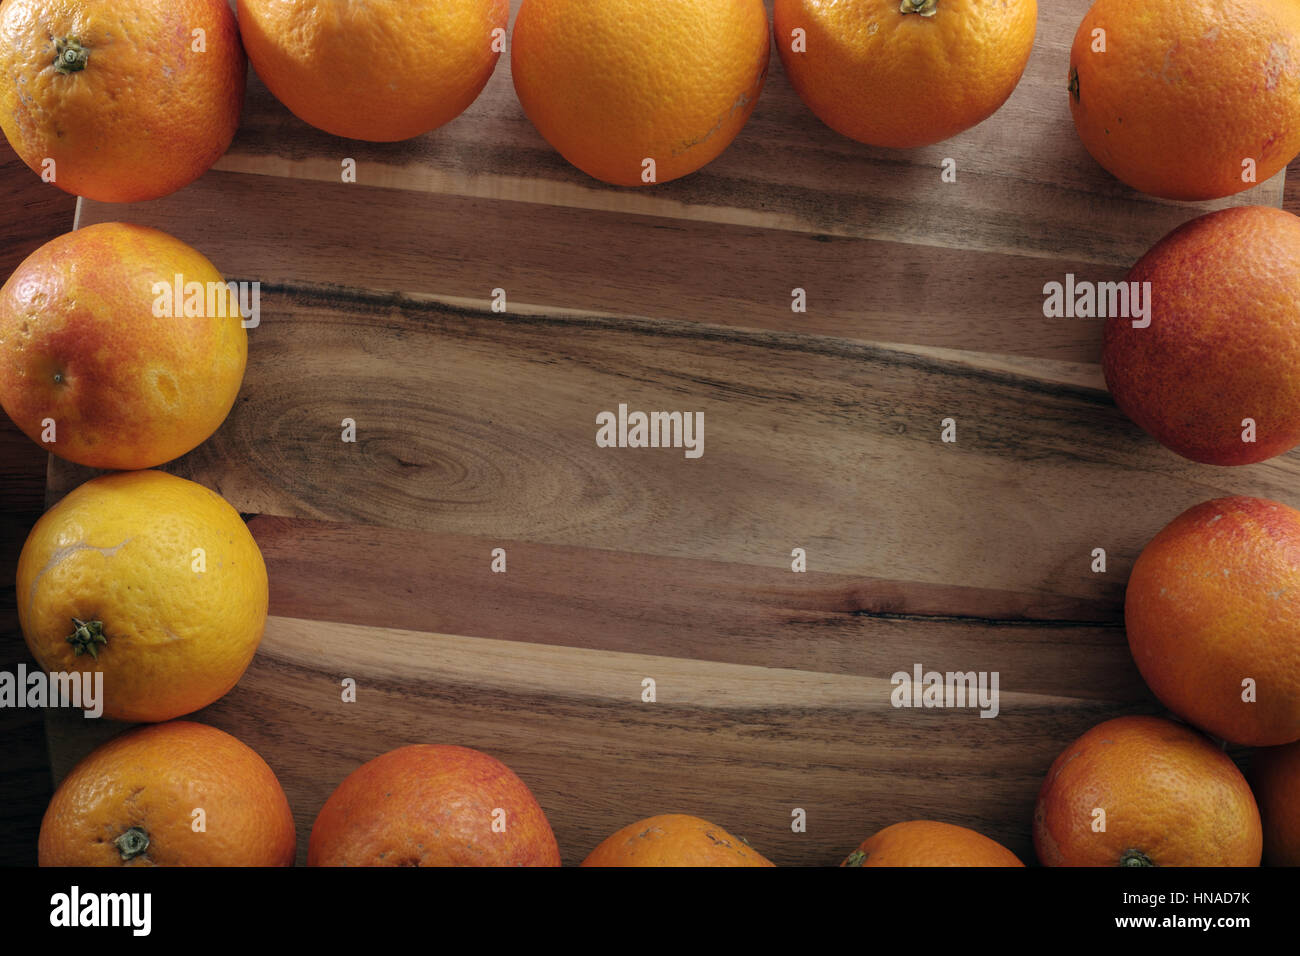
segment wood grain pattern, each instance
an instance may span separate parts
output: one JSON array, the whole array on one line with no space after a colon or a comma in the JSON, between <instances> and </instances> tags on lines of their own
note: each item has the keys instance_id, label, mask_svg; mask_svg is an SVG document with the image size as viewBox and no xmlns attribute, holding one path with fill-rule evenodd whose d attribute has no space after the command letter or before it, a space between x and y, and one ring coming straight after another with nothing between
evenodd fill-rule
<instances>
[{"instance_id":1,"label":"wood grain pattern","mask_svg":"<svg viewBox=\"0 0 1300 956\"><path fill-rule=\"evenodd\" d=\"M484 309L496 288L504 289L511 312L617 317L632 313L640 317L878 342L889 342L1091 363L1099 360L1100 322L1084 319L1042 321L1042 284L1071 272L1104 281L1121 279L1124 268L1094 265L1064 251L1055 259L950 249L940 255L924 245L698 222L402 191L363 185L346 186L215 171L173 200L131 208L130 220L162 229L200 247L225 275L282 288L333 286L389 291ZM86 205L85 223L119 218L122 208ZM228 218L233 197L239 197L239 230L213 230L210 224ZM791 313L794 288L808 291L809 312ZM293 256L265 254L282 246L301 250Z\"/></svg>"},{"instance_id":2,"label":"wood grain pattern","mask_svg":"<svg viewBox=\"0 0 1300 956\"><path fill-rule=\"evenodd\" d=\"M482 314L431 302L401 304L391 296L333 291L266 295L267 320L254 333L257 355L233 415L212 439L176 464L175 471L206 480L244 512L327 520L788 568L792 547L809 548L815 571L1068 596L1116 595L1126 569L1117 563L1108 577L1088 571L1093 546L1131 555L1173 514L1208 496L1250 490L1295 502L1296 455L1250 469L1203 469L1156 446L1118 413L1100 385L1040 385L1033 377L897 348L660 321ZM595 415L622 402L633 408L695 409L706 413L705 454L693 461L676 449L612 450L595 446ZM956 445L939 442L942 420L950 414L959 421ZM345 417L359 423L354 446L340 441Z\"/></svg>"},{"instance_id":3,"label":"wood grain pattern","mask_svg":"<svg viewBox=\"0 0 1300 956\"><path fill-rule=\"evenodd\" d=\"M842 858L848 836L899 816L939 816L983 829L1023 855L1030 854L1026 826L1041 773L1064 741L1109 715L1153 708L1004 691L1002 716L984 721L975 713L894 710L888 705L888 677L841 675L465 637L272 617L257 664L231 694L196 717L229 730L265 754L290 795L303 840L328 791L366 756L411 742L453 740L491 752L507 762L533 788L556 829L565 863L575 863L610 831L611 820L631 821L671 807L742 822L747 839L780 864L831 864ZM356 705L339 702L339 679L353 675L362 657L365 669ZM658 682L658 703L640 703L641 681L649 676ZM792 808L808 811L809 833L789 832ZM91 730L96 740L112 728L102 723ZM56 776L66 772L68 761L57 761Z\"/></svg>"},{"instance_id":4,"label":"wood grain pattern","mask_svg":"<svg viewBox=\"0 0 1300 956\"><path fill-rule=\"evenodd\" d=\"M204 250L227 276L263 282L262 325L250 332L251 363L236 409L211 441L167 468L217 489L247 516L269 562L273 614L255 664L231 695L197 715L246 739L280 774L298 819L302 858L312 818L339 779L364 760L409 741L457 742L494 752L523 775L549 812L568 863L631 819L675 809L712 818L783 864L833 864L874 829L905 818L934 817L979 828L1030 860L1029 813L1042 774L1062 746L1099 719L1159 709L1134 670L1122 629L1123 582L1142 545L1179 510L1220 493L1257 493L1299 506L1297 453L1241 470L1198 467L1159 448L1122 417L1106 395L1098 366L1100 322L1042 318L1042 284L1070 273L1111 281L1169 228L1210 208L1139 197L1111 180L1082 152L1065 107L1065 51L1086 1L1043 4L1036 50L1022 87L994 119L938 148L898 153L859 147L827 131L798 103L777 62L753 120L725 156L697 175L646 192L605 188L564 166L519 113L505 61L472 111L442 130L404 145L349 144L304 127L255 84L238 141L216 170L174 197L129 208L82 203L80 224L121 218L164 228ZM596 448L595 413L618 406L705 412L705 454ZM913 667L1000 673L1001 714L891 708L889 675ZM48 724L56 777L113 728L51 713ZM92 473L52 460L48 493L52 501ZM1282 201L1282 176L1230 202ZM339 182L341 157L357 158L360 184ZM958 159L958 183L939 182L942 157ZM344 676L360 683L356 705L338 699ZM809 573L790 573L794 547L808 549ZM790 312L793 287L808 290L809 313ZM808 833L790 832L794 807L809 811ZM658 681L658 702L640 702L642 678ZM946 417L958 421L958 443L938 441ZM1108 550L1107 573L1090 572L1094 547ZM488 567L495 547L508 552L506 575ZM357 443L339 440L343 418L356 419ZM506 289L509 312L490 311L494 288Z\"/></svg>"}]
</instances>

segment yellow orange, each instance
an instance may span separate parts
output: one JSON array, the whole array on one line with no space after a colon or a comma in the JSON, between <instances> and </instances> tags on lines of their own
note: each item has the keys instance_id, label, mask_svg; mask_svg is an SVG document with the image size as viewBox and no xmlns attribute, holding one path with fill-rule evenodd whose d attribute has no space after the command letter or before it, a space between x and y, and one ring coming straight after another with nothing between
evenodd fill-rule
<instances>
[{"instance_id":1,"label":"yellow orange","mask_svg":"<svg viewBox=\"0 0 1300 956\"><path fill-rule=\"evenodd\" d=\"M103 673L104 717L132 721L163 721L192 712L220 698L235 685L249 664L262 637L268 602L267 572L257 545L237 511L216 493L196 483L154 470L105 475L82 484L53 506L34 526L19 556L16 585L20 625L32 655L46 671Z\"/></svg>"}]
</instances>

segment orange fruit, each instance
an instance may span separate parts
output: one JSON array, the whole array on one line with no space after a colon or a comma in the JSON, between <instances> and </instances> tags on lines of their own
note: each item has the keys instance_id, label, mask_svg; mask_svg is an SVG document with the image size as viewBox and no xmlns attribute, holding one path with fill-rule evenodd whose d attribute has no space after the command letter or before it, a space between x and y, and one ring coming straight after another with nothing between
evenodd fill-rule
<instances>
[{"instance_id":1,"label":"orange fruit","mask_svg":"<svg viewBox=\"0 0 1300 956\"><path fill-rule=\"evenodd\" d=\"M0 125L16 153L30 167L67 192L105 202L132 202L165 196L196 180L227 150L238 125L245 88L246 62L234 16L225 0L5 0L0 7Z\"/></svg>"},{"instance_id":2,"label":"orange fruit","mask_svg":"<svg viewBox=\"0 0 1300 956\"><path fill-rule=\"evenodd\" d=\"M1253 464L1283 453L1300 443L1300 218L1273 207L1246 206L1214 212L1182 225L1158 242L1129 272L1129 283L1149 283L1150 326L1135 328L1147 319L1112 315L1105 324L1102 363L1106 382L1118 406L1139 426L1176 453L1200 463L1223 465Z\"/></svg>"},{"instance_id":3,"label":"orange fruit","mask_svg":"<svg viewBox=\"0 0 1300 956\"><path fill-rule=\"evenodd\" d=\"M971 829L937 821L918 820L899 823L884 828L863 842L841 865L847 867L1011 867L1024 866L1018 857L999 843Z\"/></svg>"},{"instance_id":4,"label":"orange fruit","mask_svg":"<svg viewBox=\"0 0 1300 956\"><path fill-rule=\"evenodd\" d=\"M231 735L209 726L183 720L132 729L97 748L75 766L57 789L44 816L38 838L40 866L292 866L297 838L289 804L272 770L257 753Z\"/></svg>"},{"instance_id":5,"label":"orange fruit","mask_svg":"<svg viewBox=\"0 0 1300 956\"><path fill-rule=\"evenodd\" d=\"M985 120L1000 108L1015 89L1029 60L1036 32L1037 0L900 0L774 0L774 18L777 47L790 82L808 108L829 127L852 139L876 146L900 148L920 147L943 141Z\"/></svg>"},{"instance_id":6,"label":"orange fruit","mask_svg":"<svg viewBox=\"0 0 1300 956\"><path fill-rule=\"evenodd\" d=\"M162 721L195 711L217 700L233 687L248 666L261 639L268 603L267 572L257 545L237 511L220 496L198 484L158 471L114 473L87 481L60 500L33 527L19 557L16 582L20 624L29 649L45 671L103 673L104 717L129 721Z\"/></svg>"},{"instance_id":7,"label":"orange fruit","mask_svg":"<svg viewBox=\"0 0 1300 956\"><path fill-rule=\"evenodd\" d=\"M765 82L770 54L769 24L762 0L600 0L522 0L511 39L513 80L520 104L539 132L565 159L590 176L614 185L635 186L666 182L694 172L720 155L748 121Z\"/></svg>"},{"instance_id":8,"label":"orange fruit","mask_svg":"<svg viewBox=\"0 0 1300 956\"><path fill-rule=\"evenodd\" d=\"M1287 745L1256 750L1252 756L1250 780L1261 813L1264 839L1263 862L1268 865L1281 866L1300 866L1300 741Z\"/></svg>"},{"instance_id":9,"label":"orange fruit","mask_svg":"<svg viewBox=\"0 0 1300 956\"><path fill-rule=\"evenodd\" d=\"M668 814L654 816L628 825L608 837L590 853L580 866L586 867L773 867L773 863L758 853L742 839L703 819L686 814Z\"/></svg>"},{"instance_id":10,"label":"orange fruit","mask_svg":"<svg viewBox=\"0 0 1300 956\"><path fill-rule=\"evenodd\" d=\"M1132 188L1156 196L1180 200L1208 200L1236 194L1254 184L1245 177L1247 160L1254 163L1254 179L1261 183L1283 169L1300 150L1300 5L1293 2L1259 2L1255 0L1163 0L1157 3L1137 3L1132 0L1097 0L1082 20L1072 45L1068 82L1070 106L1078 133L1089 152L1105 169Z\"/></svg>"},{"instance_id":11,"label":"orange fruit","mask_svg":"<svg viewBox=\"0 0 1300 956\"><path fill-rule=\"evenodd\" d=\"M1208 501L1185 511L1155 536L1135 562L1127 587L1125 613L1129 645L1139 669L1151 690L1170 710L1209 733L1237 744L1265 746L1285 744L1300 738L1300 512L1266 499L1231 497Z\"/></svg>"},{"instance_id":12,"label":"orange fruit","mask_svg":"<svg viewBox=\"0 0 1300 956\"><path fill-rule=\"evenodd\" d=\"M436 3L395 0L313 3L290 0L238 0L238 21L245 48L257 74L269 90L300 119L333 135L355 139L386 142L412 138L441 126L460 115L477 98L494 71L504 40L509 14L509 0L442 0Z\"/></svg>"},{"instance_id":13,"label":"orange fruit","mask_svg":"<svg viewBox=\"0 0 1300 956\"><path fill-rule=\"evenodd\" d=\"M107 469L142 469L170 461L198 446L220 426L235 401L247 362L247 340L238 300L211 263L193 248L158 230L120 223L103 223L57 237L26 258L0 290L0 405L24 433L58 456L84 465ZM188 302L186 289L203 297ZM175 293L178 275L182 295Z\"/></svg>"},{"instance_id":14,"label":"orange fruit","mask_svg":"<svg viewBox=\"0 0 1300 956\"><path fill-rule=\"evenodd\" d=\"M560 866L557 842L543 811L526 785L504 764L485 753L465 747L442 745L410 745L391 751L362 765L348 776L325 802L312 829L308 852L308 866Z\"/></svg>"},{"instance_id":15,"label":"orange fruit","mask_svg":"<svg viewBox=\"0 0 1300 956\"><path fill-rule=\"evenodd\" d=\"M1034 844L1040 861L1047 866L1258 866L1263 838L1258 809L1245 779L1230 758L1203 735L1184 725L1158 717L1135 716L1113 719L1093 727L1056 757L1038 794L1033 827Z\"/></svg>"}]
</instances>

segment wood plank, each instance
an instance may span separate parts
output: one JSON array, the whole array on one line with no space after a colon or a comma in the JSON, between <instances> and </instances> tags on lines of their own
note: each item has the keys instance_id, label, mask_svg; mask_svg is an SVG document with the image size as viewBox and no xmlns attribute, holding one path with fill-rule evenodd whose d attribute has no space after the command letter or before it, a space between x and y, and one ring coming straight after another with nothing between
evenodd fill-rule
<instances>
[{"instance_id":1,"label":"wood plank","mask_svg":"<svg viewBox=\"0 0 1300 956\"><path fill-rule=\"evenodd\" d=\"M714 329L686 323L476 313L435 303L335 290L269 294L244 389L226 425L172 470L204 480L245 512L786 569L793 547L807 548L811 570L862 577L1115 601L1132 557L1169 518L1196 502L1219 494L1252 492L1295 505L1300 451L1248 469L1204 469L1159 447L1124 418L1101 389L1041 383L1029 375L890 348L808 337ZM706 422L704 456L691 461L678 449L609 450L595 446L595 414L621 403L633 408L701 410ZM59 463L53 491L59 494L88 473ZM1088 570L1095 546L1112 555L1106 576ZM940 442L941 421L950 415L958 420L958 443ZM359 423L355 445L340 441L344 418Z\"/></svg>"},{"instance_id":2,"label":"wood plank","mask_svg":"<svg viewBox=\"0 0 1300 956\"><path fill-rule=\"evenodd\" d=\"M735 327L1090 363L1100 361L1101 320L1044 320L1042 286L1069 273L1099 281L1120 280L1125 269L1066 256L1054 259L966 250L936 250L915 244L846 238L570 209L215 172L174 197L131 208L85 203L82 224L123 219L162 229L200 248L229 278L260 281L269 287L332 286L385 290L484 309L496 288L504 289L511 314L557 313L607 318L625 315ZM228 216L238 196L240 229L215 231L210 225ZM792 290L806 290L808 312L792 313Z\"/></svg>"},{"instance_id":3,"label":"wood plank","mask_svg":"<svg viewBox=\"0 0 1300 956\"><path fill-rule=\"evenodd\" d=\"M1132 664L1122 630L1122 608L1033 594L1013 594L924 585L722 563L509 542L507 573L492 573L488 561L494 540L285 519L258 517L250 524L271 570L271 614L296 618L488 637L530 643L848 675L887 676L917 660L952 660L958 669L998 670L1022 692L1063 697L1142 700L1148 696ZM1069 659L1069 667L1043 668L1043 654Z\"/></svg>"},{"instance_id":4,"label":"wood plank","mask_svg":"<svg viewBox=\"0 0 1300 956\"><path fill-rule=\"evenodd\" d=\"M514 94L508 56L503 58L483 94L460 118L430 134L399 144L371 144L334 138L297 120L257 82L251 85L242 125L230 152L218 163L218 169L338 183L344 157L356 160L359 182L412 193L429 192L785 230L1018 255L1059 256L1064 249L1088 262L1126 267L1157 237L1190 216L1189 208L1208 209L1241 202L1279 205L1284 187L1281 175L1236 199L1193 207L1142 196L1116 182L1091 159L1077 137L1067 108L1066 67L1069 46L1090 0L1039 4L1038 34L1028 68L1017 90L993 118L943 144L918 150L896 151L858 145L826 128L797 98L774 52L767 85L745 130L720 158L695 175L650 189L611 189L569 166L531 127ZM940 184L940 165L947 156L958 160L958 183Z\"/></svg>"},{"instance_id":5,"label":"wood plank","mask_svg":"<svg viewBox=\"0 0 1300 956\"><path fill-rule=\"evenodd\" d=\"M256 665L235 690L196 718L225 728L266 755L290 796L300 836L299 861L303 862L312 819L335 785L367 756L410 742L453 741L489 751L507 762L533 789L554 824L565 863L576 863L608 833L627 822L671 808L705 815L742 834L777 863L838 863L867 833L894 820L901 806L912 816L941 816L980 828L1030 859L1027 825L1039 779L1056 754L1056 743L1132 706L1003 691L1003 714L986 721L973 712L893 710L887 680L584 650L275 617L270 622ZM61 776L73 754L87 749L112 726L52 713ZM347 675L358 679L357 704L340 703L339 681ZM804 835L790 832L791 810L805 808L812 824ZM657 703L640 703L641 680L650 675L659 687ZM357 648L365 648L363 676L357 674Z\"/></svg>"}]
</instances>

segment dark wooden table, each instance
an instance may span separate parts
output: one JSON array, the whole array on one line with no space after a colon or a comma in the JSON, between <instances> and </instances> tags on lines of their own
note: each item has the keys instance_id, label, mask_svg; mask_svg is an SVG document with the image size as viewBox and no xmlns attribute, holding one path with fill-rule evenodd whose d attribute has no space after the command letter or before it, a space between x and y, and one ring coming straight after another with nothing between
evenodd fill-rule
<instances>
[{"instance_id":1,"label":"dark wooden table","mask_svg":"<svg viewBox=\"0 0 1300 956\"><path fill-rule=\"evenodd\" d=\"M22 709L4 709L0 711L0 838L0 865L30 865L36 862L36 841L40 820L50 794L51 773L41 712ZM42 510L47 456L0 415L0 670L13 671L21 660L33 666L18 629L13 581L16 560L27 532ZM6 277L19 261L42 243L71 227L76 200L45 184L18 161L7 145L0 139L0 202L5 212L0 231L0 279ZM1285 208L1300 214L1300 162L1292 164L1285 197Z\"/></svg>"}]
</instances>

